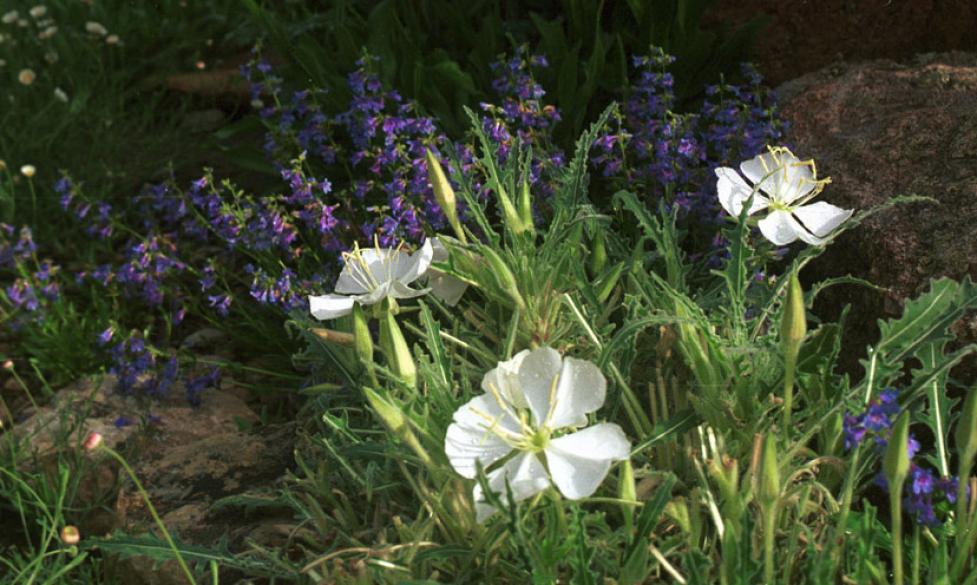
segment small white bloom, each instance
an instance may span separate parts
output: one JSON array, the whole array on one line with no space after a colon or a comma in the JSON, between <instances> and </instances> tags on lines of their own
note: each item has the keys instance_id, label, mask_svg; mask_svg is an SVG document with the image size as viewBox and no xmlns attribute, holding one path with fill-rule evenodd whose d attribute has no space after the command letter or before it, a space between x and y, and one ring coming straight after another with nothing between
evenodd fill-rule
<instances>
[{"instance_id":1,"label":"small white bloom","mask_svg":"<svg viewBox=\"0 0 977 585\"><path fill-rule=\"evenodd\" d=\"M18 81L23 85L28 86L32 85L36 78L36 73L30 68L21 70L18 74Z\"/></svg>"},{"instance_id":2,"label":"small white bloom","mask_svg":"<svg viewBox=\"0 0 977 585\"><path fill-rule=\"evenodd\" d=\"M430 265L433 255L432 243L429 238L417 252L410 254L400 249L371 248L365 249L356 248L351 252L344 253L344 267L337 281L334 294L309 297L310 309L313 316L320 320L336 319L351 312L354 304L373 305L388 297L395 299L413 298L426 294L430 289L413 289L408 286L425 273Z\"/></svg>"},{"instance_id":3,"label":"small white bloom","mask_svg":"<svg viewBox=\"0 0 977 585\"><path fill-rule=\"evenodd\" d=\"M804 205L819 194L830 179L818 180L814 160L801 161L785 147L770 147L769 151L739 165L742 175L732 168L721 167L714 170L718 178L717 188L719 200L724 210L734 217L738 217L749 197L753 195L753 201L747 213L751 215L761 210L770 208L769 214L757 223L762 234L775 245L782 246L799 239L811 245L820 245L831 232L852 215L853 210L845 210L824 202Z\"/></svg>"},{"instance_id":4,"label":"small white bloom","mask_svg":"<svg viewBox=\"0 0 977 585\"><path fill-rule=\"evenodd\" d=\"M120 43L120 37L116 34L112 34L107 36L105 40L106 44L111 45L115 45Z\"/></svg>"},{"instance_id":5,"label":"small white bloom","mask_svg":"<svg viewBox=\"0 0 977 585\"><path fill-rule=\"evenodd\" d=\"M30 16L35 19L38 19L44 16L47 12L47 7L43 5L39 5L32 7L29 11Z\"/></svg>"},{"instance_id":6,"label":"small white bloom","mask_svg":"<svg viewBox=\"0 0 977 585\"><path fill-rule=\"evenodd\" d=\"M442 300L449 306L455 306L468 288L468 283L432 267L427 270L428 279L427 283L434 295ZM446 262L449 258L449 252L437 237L430 238L433 250L432 262Z\"/></svg>"},{"instance_id":7,"label":"small white bloom","mask_svg":"<svg viewBox=\"0 0 977 585\"><path fill-rule=\"evenodd\" d=\"M21 28L25 28L29 26L30 22L26 19L18 19L17 22L17 26Z\"/></svg>"},{"instance_id":8,"label":"small white bloom","mask_svg":"<svg viewBox=\"0 0 977 585\"><path fill-rule=\"evenodd\" d=\"M32 178L36 173L36 168L32 165L23 165L20 170L21 174L28 178Z\"/></svg>"},{"instance_id":9,"label":"small white bloom","mask_svg":"<svg viewBox=\"0 0 977 585\"><path fill-rule=\"evenodd\" d=\"M11 24L17 21L19 17L19 13L15 9L3 14L3 15L0 19L4 24Z\"/></svg>"},{"instance_id":10,"label":"small white bloom","mask_svg":"<svg viewBox=\"0 0 977 585\"><path fill-rule=\"evenodd\" d=\"M46 40L51 38L57 33L58 29L56 26L50 26L38 33L38 38L41 40Z\"/></svg>"},{"instance_id":11,"label":"small white bloom","mask_svg":"<svg viewBox=\"0 0 977 585\"><path fill-rule=\"evenodd\" d=\"M556 350L543 347L532 351L524 350L487 373L482 382L483 393L457 409L446 434L445 449L450 462L458 473L467 478L476 478L477 462L486 470L489 485L493 490L504 494L507 480L516 501L529 498L553 484L566 498L579 499L592 495L606 476L613 462L628 459L631 446L620 426L612 423L600 423L585 429L566 433L587 424L587 415L603 406L606 392L606 380L598 368L590 362L573 358L562 358ZM476 484L473 495L478 521L483 522L495 509L485 502L481 486ZM492 466L509 457L501 466Z\"/></svg>"},{"instance_id":12,"label":"small white bloom","mask_svg":"<svg viewBox=\"0 0 977 585\"><path fill-rule=\"evenodd\" d=\"M97 22L93 21L88 21L85 25L85 29L88 33L100 36L105 36L108 34L108 30L101 24Z\"/></svg>"},{"instance_id":13,"label":"small white bloom","mask_svg":"<svg viewBox=\"0 0 977 585\"><path fill-rule=\"evenodd\" d=\"M68 103L68 98L67 93L58 86L54 91L54 95L57 100L63 103Z\"/></svg>"}]
</instances>

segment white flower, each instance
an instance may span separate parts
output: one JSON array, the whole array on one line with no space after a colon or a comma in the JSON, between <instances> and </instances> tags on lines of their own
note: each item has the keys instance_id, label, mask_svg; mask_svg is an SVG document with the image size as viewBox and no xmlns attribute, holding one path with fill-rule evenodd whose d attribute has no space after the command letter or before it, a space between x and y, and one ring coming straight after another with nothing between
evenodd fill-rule
<instances>
[{"instance_id":1,"label":"white flower","mask_svg":"<svg viewBox=\"0 0 977 585\"><path fill-rule=\"evenodd\" d=\"M18 80L22 85L29 86L34 82L36 78L36 73L30 68L21 70L18 74Z\"/></svg>"},{"instance_id":2,"label":"white flower","mask_svg":"<svg viewBox=\"0 0 977 585\"><path fill-rule=\"evenodd\" d=\"M93 21L89 21L85 23L85 29L88 33L100 36L104 36L108 34L108 30L100 23Z\"/></svg>"},{"instance_id":3,"label":"white flower","mask_svg":"<svg viewBox=\"0 0 977 585\"><path fill-rule=\"evenodd\" d=\"M106 44L111 45L115 45L120 43L120 37L116 34L112 34L107 36L105 40Z\"/></svg>"},{"instance_id":4,"label":"white flower","mask_svg":"<svg viewBox=\"0 0 977 585\"><path fill-rule=\"evenodd\" d=\"M58 87L54 89L54 95L57 100L63 103L68 103L69 99L65 91Z\"/></svg>"},{"instance_id":5,"label":"white flower","mask_svg":"<svg viewBox=\"0 0 977 585\"><path fill-rule=\"evenodd\" d=\"M19 11L13 10L4 14L0 19L4 24L11 24L17 21L19 17Z\"/></svg>"},{"instance_id":6,"label":"white flower","mask_svg":"<svg viewBox=\"0 0 977 585\"><path fill-rule=\"evenodd\" d=\"M29 11L30 16L35 19L38 19L44 16L47 12L47 7L43 5L39 5L32 7Z\"/></svg>"},{"instance_id":7,"label":"white flower","mask_svg":"<svg viewBox=\"0 0 977 585\"><path fill-rule=\"evenodd\" d=\"M23 165L20 170L21 174L30 179L36 174L36 168L32 165Z\"/></svg>"},{"instance_id":8,"label":"white flower","mask_svg":"<svg viewBox=\"0 0 977 585\"><path fill-rule=\"evenodd\" d=\"M731 168L721 167L715 170L718 179L717 188L720 204L732 217L738 217L747 199L753 194L753 201L747 213L751 215L769 207L770 213L757 223L762 234L775 245L782 246L799 239L811 245L820 245L831 232L852 215L853 210L845 210L824 202L805 205L807 201L816 197L830 179L818 180L814 160L801 161L785 147L771 147L768 151L740 164L741 175Z\"/></svg>"},{"instance_id":9,"label":"white flower","mask_svg":"<svg viewBox=\"0 0 977 585\"><path fill-rule=\"evenodd\" d=\"M457 278L447 274L431 266L427 271L428 279L427 283L431 290L432 294L441 299L449 306L455 306L459 301L468 287L467 283ZM448 251L438 238L430 238L433 250L432 262L446 262L449 258Z\"/></svg>"},{"instance_id":10,"label":"white flower","mask_svg":"<svg viewBox=\"0 0 977 585\"><path fill-rule=\"evenodd\" d=\"M487 373L482 382L483 394L469 401L456 411L446 434L445 449L450 462L458 473L467 478L475 478L477 461L487 472L488 485L505 499L505 485L507 480L515 500L525 500L554 484L566 498L577 499L592 495L608 473L612 462L628 459L631 446L620 426L612 423L601 423L582 430L560 434L564 430L587 424L587 415L603 406L606 392L606 380L598 368L590 362L573 358L562 358L556 350L544 347L532 351L524 350ZM481 486L476 484L473 493L478 521L483 522L495 509L484 502Z\"/></svg>"},{"instance_id":11,"label":"white flower","mask_svg":"<svg viewBox=\"0 0 977 585\"><path fill-rule=\"evenodd\" d=\"M46 40L51 38L57 33L58 29L56 26L50 26L38 33L38 38L41 40Z\"/></svg>"},{"instance_id":12,"label":"white flower","mask_svg":"<svg viewBox=\"0 0 977 585\"><path fill-rule=\"evenodd\" d=\"M320 320L335 319L351 312L354 304L371 305L379 302L388 297L395 299L412 298L426 294L430 289L413 289L408 286L425 273L430 265L433 255L432 243L429 238L417 252L409 254L399 249L370 248L366 249L355 248L352 252L344 253L344 267L337 281L334 294L309 297L311 315Z\"/></svg>"}]
</instances>

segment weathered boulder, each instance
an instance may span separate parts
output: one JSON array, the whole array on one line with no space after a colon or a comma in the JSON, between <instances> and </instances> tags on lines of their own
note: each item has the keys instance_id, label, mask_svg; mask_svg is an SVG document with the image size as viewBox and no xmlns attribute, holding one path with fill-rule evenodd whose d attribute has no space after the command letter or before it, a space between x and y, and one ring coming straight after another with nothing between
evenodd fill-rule
<instances>
[{"instance_id":1,"label":"weathered boulder","mask_svg":"<svg viewBox=\"0 0 977 585\"><path fill-rule=\"evenodd\" d=\"M875 216L858 228L842 235L804 274L806 281L850 273L887 288L885 294L855 286L839 286L826 290L815 309L832 318L845 303L852 303L846 365L851 371L866 345L878 339L877 318L899 315L903 301L926 290L931 277L977 277L977 57L973 53L926 54L904 64L886 60L832 66L781 85L782 112L791 125L786 141L799 157L816 159L820 175L833 178L821 197L845 208L866 209L899 195L916 194L935 198L939 204L918 203L896 207ZM974 339L977 321L961 323L960 332L965 338Z\"/></svg>"},{"instance_id":2,"label":"weathered boulder","mask_svg":"<svg viewBox=\"0 0 977 585\"><path fill-rule=\"evenodd\" d=\"M105 444L124 454L170 532L184 543L210 547L222 539L234 553L246 549L245 540L265 545L281 537L281 526L290 526L291 515L280 506L257 506L258 512L242 513L242 506L219 502L226 498L268 499L291 465L295 424L263 425L246 400L248 393L225 375L220 388L203 391L199 407L188 404L182 383L175 383L166 399L149 402L115 392L116 379L111 376L83 380L59 391L50 405L43 406L12 429L13 435L35 455L24 459L26 465L56 468L66 452L77 451L85 436L95 430L103 435ZM144 501L131 480L110 458L97 452L85 458L80 470L81 501L99 509L85 518L69 519L80 525L83 537L107 535L116 529L132 535L158 531ZM144 556L111 562L114 572L133 585L175 585L187 582L174 561L158 564Z\"/></svg>"}]
</instances>

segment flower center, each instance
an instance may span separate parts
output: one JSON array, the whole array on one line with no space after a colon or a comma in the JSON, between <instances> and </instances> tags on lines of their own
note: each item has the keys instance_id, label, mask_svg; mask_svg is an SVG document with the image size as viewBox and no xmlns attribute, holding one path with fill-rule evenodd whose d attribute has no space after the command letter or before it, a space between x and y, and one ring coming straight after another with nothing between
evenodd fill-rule
<instances>
[{"instance_id":1,"label":"flower center","mask_svg":"<svg viewBox=\"0 0 977 585\"><path fill-rule=\"evenodd\" d=\"M384 249L379 246L379 243L375 235L374 249L380 266L371 266L363 254L363 250L355 243L352 251L344 252L343 257L344 262L349 271L350 277L363 288L368 291L373 291L380 287L381 282L378 277L385 282L391 282L395 276L395 267L397 259L402 252L401 248L402 244L395 249Z\"/></svg>"}]
</instances>

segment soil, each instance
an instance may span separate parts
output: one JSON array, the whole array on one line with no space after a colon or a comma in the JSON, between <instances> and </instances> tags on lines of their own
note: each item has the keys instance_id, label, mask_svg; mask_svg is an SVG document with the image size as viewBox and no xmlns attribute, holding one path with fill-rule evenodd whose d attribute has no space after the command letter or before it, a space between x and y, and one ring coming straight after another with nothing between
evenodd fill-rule
<instances>
[{"instance_id":1,"label":"soil","mask_svg":"<svg viewBox=\"0 0 977 585\"><path fill-rule=\"evenodd\" d=\"M756 37L753 59L769 83L773 86L840 61L850 62L883 58L903 60L920 53L954 50L977 51L977 1L968 0L718 0L707 13L703 25L708 28L725 25L735 28L760 15L769 16L769 23Z\"/></svg>"}]
</instances>

